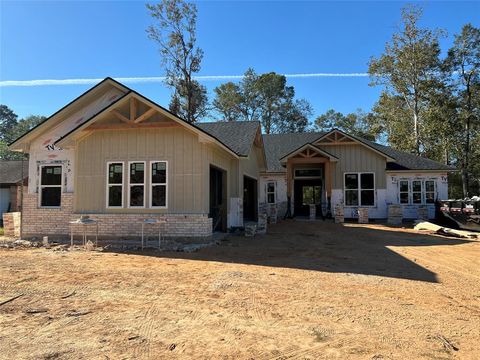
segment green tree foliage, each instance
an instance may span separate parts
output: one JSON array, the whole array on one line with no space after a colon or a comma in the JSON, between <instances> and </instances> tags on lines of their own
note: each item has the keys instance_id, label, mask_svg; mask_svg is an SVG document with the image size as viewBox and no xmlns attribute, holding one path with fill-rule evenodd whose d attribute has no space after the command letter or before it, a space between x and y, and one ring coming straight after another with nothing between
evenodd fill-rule
<instances>
[{"instance_id":1,"label":"green tree foliage","mask_svg":"<svg viewBox=\"0 0 480 360\"><path fill-rule=\"evenodd\" d=\"M213 102L213 106L216 110L222 117L226 121L235 121L243 116L242 109L243 95L241 91L240 86L232 82L228 82L223 84L222 84L214 89L215 94L215 98Z\"/></svg>"},{"instance_id":2,"label":"green tree foliage","mask_svg":"<svg viewBox=\"0 0 480 360\"><path fill-rule=\"evenodd\" d=\"M350 134L358 136L368 140L375 141L380 132L380 131L375 128L375 124L373 122L373 115L369 113L366 113L359 109L354 113L350 113L345 115L332 109L330 109L323 114L317 117L315 121L315 130L327 132L333 129L338 129Z\"/></svg>"},{"instance_id":3,"label":"green tree foliage","mask_svg":"<svg viewBox=\"0 0 480 360\"><path fill-rule=\"evenodd\" d=\"M11 109L4 105L0 105L0 159L5 160L13 160L22 158L23 154L8 150L8 145L40 123L46 119L45 117L32 115L18 121L18 117Z\"/></svg>"},{"instance_id":4,"label":"green tree foliage","mask_svg":"<svg viewBox=\"0 0 480 360\"><path fill-rule=\"evenodd\" d=\"M372 85L380 85L384 87L383 94L383 99L392 98L394 102L402 102L402 116L404 111L411 117L407 124L383 124L389 139L393 135L389 130L397 131L402 130L402 134L397 134L414 146L410 150L418 155L424 151L425 145L422 140L422 130L425 125L424 112L429 106L428 93L439 72L440 64L439 57L440 51L439 40L440 32L422 28L417 25L423 10L417 6L407 6L402 11L402 28L395 34L390 42L386 44L385 51L378 59L372 58L368 70L372 80ZM398 119L390 117L383 118L394 122L405 122L406 118L402 117Z\"/></svg>"},{"instance_id":5,"label":"green tree foliage","mask_svg":"<svg viewBox=\"0 0 480 360\"><path fill-rule=\"evenodd\" d=\"M308 126L308 120L312 113L311 105L305 99L295 99L295 92L293 86L287 86L286 77L273 72L257 75L253 69L248 69L240 83L236 84L231 82L221 85L214 89L216 96L212 105L225 121L251 121L256 120L261 122L265 133L304 132Z\"/></svg>"},{"instance_id":6,"label":"green tree foliage","mask_svg":"<svg viewBox=\"0 0 480 360\"><path fill-rule=\"evenodd\" d=\"M6 143L11 143L14 139L12 132L15 127L17 123L18 116L9 108L5 105L1 104L0 107L0 140Z\"/></svg>"},{"instance_id":7,"label":"green tree foliage","mask_svg":"<svg viewBox=\"0 0 480 360\"><path fill-rule=\"evenodd\" d=\"M158 44L163 68L166 74L166 84L174 89L170 105L170 110L179 116L192 123L205 116L208 101L206 88L194 79L194 74L200 71L203 52L196 44L197 9L195 4L186 2L182 0L163 0L157 4L146 4L150 14L157 22L147 28L148 37Z\"/></svg>"},{"instance_id":8,"label":"green tree foliage","mask_svg":"<svg viewBox=\"0 0 480 360\"><path fill-rule=\"evenodd\" d=\"M479 105L480 71L480 29L474 27L470 24L466 24L462 29L461 34L455 35L454 44L450 49L444 63L444 70L448 76L448 84L452 93L457 98L457 104L458 120L460 127L456 133L461 145L458 149L458 158L462 173L462 184L464 196L468 196L470 189L470 179L472 170L471 153L473 152L477 153L479 144L471 141L477 139L480 129L480 109Z\"/></svg>"}]
</instances>

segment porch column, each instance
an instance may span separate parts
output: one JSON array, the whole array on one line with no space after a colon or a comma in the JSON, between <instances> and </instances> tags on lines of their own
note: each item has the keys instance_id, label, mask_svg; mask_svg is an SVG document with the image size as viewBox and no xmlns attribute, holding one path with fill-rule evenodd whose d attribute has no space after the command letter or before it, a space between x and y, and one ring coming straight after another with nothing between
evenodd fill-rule
<instances>
[{"instance_id":1,"label":"porch column","mask_svg":"<svg viewBox=\"0 0 480 360\"><path fill-rule=\"evenodd\" d=\"M332 162L328 161L326 162L325 163L325 185L327 198L331 198L332 188L332 174L331 163Z\"/></svg>"},{"instance_id":2,"label":"porch column","mask_svg":"<svg viewBox=\"0 0 480 360\"><path fill-rule=\"evenodd\" d=\"M331 206L332 186L332 165L330 161L326 161L324 165L325 173L325 183L327 202L327 208L326 215L329 219L332 215Z\"/></svg>"}]
</instances>

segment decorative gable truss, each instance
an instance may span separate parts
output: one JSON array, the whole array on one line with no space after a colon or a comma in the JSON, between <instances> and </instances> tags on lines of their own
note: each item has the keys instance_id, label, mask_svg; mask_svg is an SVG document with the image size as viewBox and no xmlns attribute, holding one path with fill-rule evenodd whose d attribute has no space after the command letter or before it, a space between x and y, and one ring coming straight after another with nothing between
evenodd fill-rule
<instances>
[{"instance_id":1,"label":"decorative gable truss","mask_svg":"<svg viewBox=\"0 0 480 360\"><path fill-rule=\"evenodd\" d=\"M315 142L315 144L320 145L354 145L359 143L350 137L349 136L338 131L335 130L328 133Z\"/></svg>"},{"instance_id":2,"label":"decorative gable truss","mask_svg":"<svg viewBox=\"0 0 480 360\"><path fill-rule=\"evenodd\" d=\"M369 144L365 141L361 139L347 134L342 131L337 129L333 129L316 140L313 144L319 146L329 146L352 145L360 145L376 153L385 158L387 162L395 162L395 159L384 153L376 149Z\"/></svg>"},{"instance_id":3,"label":"decorative gable truss","mask_svg":"<svg viewBox=\"0 0 480 360\"><path fill-rule=\"evenodd\" d=\"M86 127L83 131L100 130L117 130L130 129L147 128L170 127L181 126L176 122L169 119L164 115L160 114L156 109L139 100L133 95L121 103L117 105L103 114L92 124Z\"/></svg>"}]
</instances>

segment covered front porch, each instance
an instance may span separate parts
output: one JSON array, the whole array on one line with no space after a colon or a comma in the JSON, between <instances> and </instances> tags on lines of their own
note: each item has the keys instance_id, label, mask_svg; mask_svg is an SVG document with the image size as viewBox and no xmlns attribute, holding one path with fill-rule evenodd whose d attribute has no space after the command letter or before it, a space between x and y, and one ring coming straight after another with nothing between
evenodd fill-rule
<instances>
[{"instance_id":1,"label":"covered front porch","mask_svg":"<svg viewBox=\"0 0 480 360\"><path fill-rule=\"evenodd\" d=\"M332 218L331 202L333 169L338 159L324 150L313 144L306 144L287 155L280 160L287 170L287 209L286 218L299 217Z\"/></svg>"}]
</instances>

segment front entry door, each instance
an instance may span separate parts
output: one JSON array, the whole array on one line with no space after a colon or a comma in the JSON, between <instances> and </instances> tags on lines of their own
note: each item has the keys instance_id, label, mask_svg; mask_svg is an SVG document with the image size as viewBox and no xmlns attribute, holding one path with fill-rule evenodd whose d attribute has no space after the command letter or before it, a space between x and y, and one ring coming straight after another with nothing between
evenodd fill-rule
<instances>
[{"instance_id":1,"label":"front entry door","mask_svg":"<svg viewBox=\"0 0 480 360\"><path fill-rule=\"evenodd\" d=\"M322 179L313 179L311 180L294 180L294 216L309 216L310 210L310 204L316 204L316 212L317 216L321 216L322 185Z\"/></svg>"}]
</instances>

